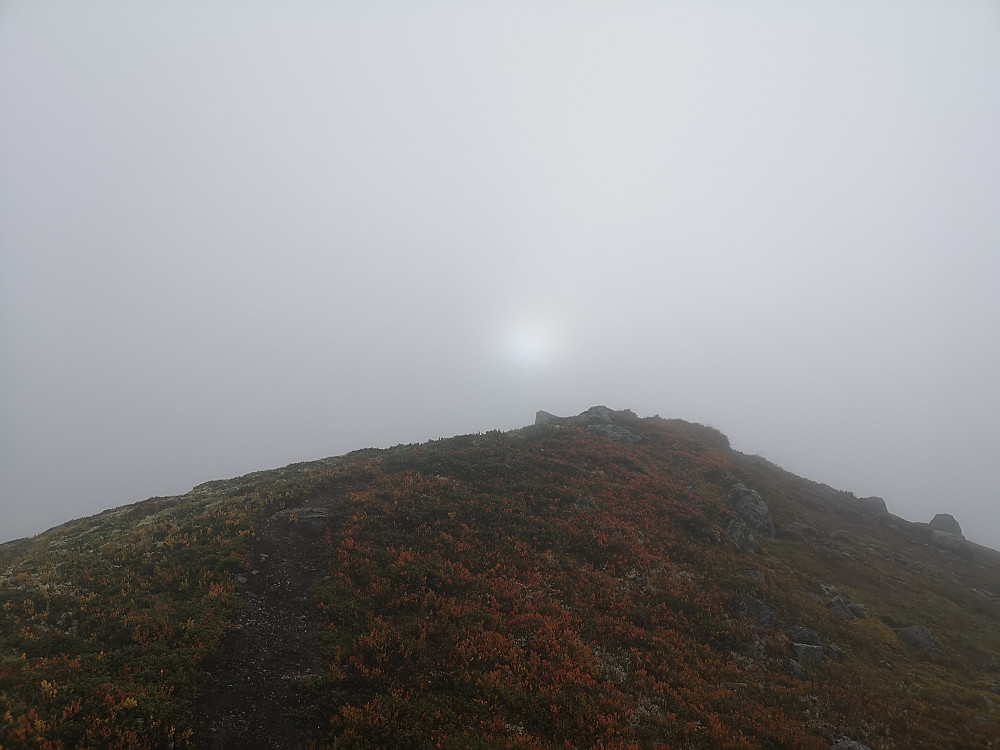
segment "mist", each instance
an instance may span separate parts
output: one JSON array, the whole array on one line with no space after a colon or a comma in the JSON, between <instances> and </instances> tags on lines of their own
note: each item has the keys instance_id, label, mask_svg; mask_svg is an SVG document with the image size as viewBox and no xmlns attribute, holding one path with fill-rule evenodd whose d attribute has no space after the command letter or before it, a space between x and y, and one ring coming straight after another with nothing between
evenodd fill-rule
<instances>
[{"instance_id":1,"label":"mist","mask_svg":"<svg viewBox=\"0 0 1000 750\"><path fill-rule=\"evenodd\" d=\"M729 435L734 447L840 489L884 497L891 513L916 521L951 512L972 540L1000 549L994 466L1000 442L1000 294L1000 6L993 2L554 3L405 4L14 2L0 10L0 542L146 497L182 493L201 482L354 450L530 424L537 409L572 415L596 404L711 424Z\"/></svg>"}]
</instances>

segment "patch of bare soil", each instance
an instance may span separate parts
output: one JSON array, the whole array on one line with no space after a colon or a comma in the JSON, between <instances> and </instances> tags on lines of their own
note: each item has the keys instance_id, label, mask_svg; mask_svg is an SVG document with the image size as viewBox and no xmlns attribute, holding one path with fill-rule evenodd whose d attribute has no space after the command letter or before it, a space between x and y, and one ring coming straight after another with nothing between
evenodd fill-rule
<instances>
[{"instance_id":1,"label":"patch of bare soil","mask_svg":"<svg viewBox=\"0 0 1000 750\"><path fill-rule=\"evenodd\" d=\"M248 604L218 661L210 671L202 711L203 743L213 750L268 750L305 748L305 739L316 734L319 728L291 724L283 712L294 707L294 682L310 674L323 674L327 665L320 652L314 621L310 616L310 589L321 581L325 573L317 564L316 546L329 521L331 508L356 487L352 486L303 507L280 511L258 524L251 561L251 574L246 577L244 596Z\"/></svg>"}]
</instances>

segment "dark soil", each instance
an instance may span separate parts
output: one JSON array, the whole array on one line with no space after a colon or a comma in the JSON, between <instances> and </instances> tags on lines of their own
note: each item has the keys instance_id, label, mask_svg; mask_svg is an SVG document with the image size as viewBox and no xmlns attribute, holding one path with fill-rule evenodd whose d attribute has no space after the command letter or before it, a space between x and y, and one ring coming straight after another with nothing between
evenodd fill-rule
<instances>
[{"instance_id":1,"label":"dark soil","mask_svg":"<svg viewBox=\"0 0 1000 750\"><path fill-rule=\"evenodd\" d=\"M213 750L268 750L304 748L307 739L319 733L320 728L290 722L285 713L295 707L295 683L310 674L323 674L328 665L321 653L311 607L310 589L320 583L325 573L317 564L316 546L330 520L331 511L347 493L359 488L345 486L341 491L313 502L310 506L280 511L258 524L251 560L251 574L246 576L244 596L248 606L236 624L221 656L210 670L202 711L203 742Z\"/></svg>"}]
</instances>

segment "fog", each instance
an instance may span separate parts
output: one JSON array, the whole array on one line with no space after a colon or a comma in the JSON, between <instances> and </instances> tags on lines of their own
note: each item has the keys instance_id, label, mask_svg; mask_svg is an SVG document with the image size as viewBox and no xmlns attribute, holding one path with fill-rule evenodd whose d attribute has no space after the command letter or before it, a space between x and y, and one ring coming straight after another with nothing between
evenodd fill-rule
<instances>
[{"instance_id":1,"label":"fog","mask_svg":"<svg viewBox=\"0 0 1000 750\"><path fill-rule=\"evenodd\" d=\"M0 11L0 540L32 535L56 524L150 496L183 493L200 482L354 450L530 424L537 409L571 415L596 404L707 423L727 432L736 450L763 455L791 471L860 495L880 495L895 514L917 521L952 512L969 538L1000 549L996 467L1000 416L1000 5L994 2L589 2L579 3L59 2L7 0Z\"/></svg>"}]
</instances>

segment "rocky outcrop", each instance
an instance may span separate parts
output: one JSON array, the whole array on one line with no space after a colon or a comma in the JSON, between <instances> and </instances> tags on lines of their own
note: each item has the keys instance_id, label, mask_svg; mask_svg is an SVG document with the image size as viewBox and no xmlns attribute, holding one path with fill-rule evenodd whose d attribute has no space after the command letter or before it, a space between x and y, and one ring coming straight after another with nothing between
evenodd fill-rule
<instances>
[{"instance_id":1,"label":"rocky outcrop","mask_svg":"<svg viewBox=\"0 0 1000 750\"><path fill-rule=\"evenodd\" d=\"M619 413L603 405L599 405L590 408L578 415L575 419L588 424L599 423L610 424Z\"/></svg>"},{"instance_id":2,"label":"rocky outcrop","mask_svg":"<svg viewBox=\"0 0 1000 750\"><path fill-rule=\"evenodd\" d=\"M536 426L548 424L559 421L562 418L542 410L538 410L536 414L534 423Z\"/></svg>"},{"instance_id":3,"label":"rocky outcrop","mask_svg":"<svg viewBox=\"0 0 1000 750\"><path fill-rule=\"evenodd\" d=\"M589 427L600 425L612 425L616 423L626 422L633 423L638 421L637 415L629 409L617 411L598 404L573 417L563 417L541 410L536 412L534 424L537 426L556 423L573 422L580 423ZM638 438L639 436L634 433L629 433Z\"/></svg>"},{"instance_id":4,"label":"rocky outcrop","mask_svg":"<svg viewBox=\"0 0 1000 750\"><path fill-rule=\"evenodd\" d=\"M818 634L815 630L804 626L790 626L783 629L787 637L794 643L816 646L822 646Z\"/></svg>"},{"instance_id":5,"label":"rocky outcrop","mask_svg":"<svg viewBox=\"0 0 1000 750\"><path fill-rule=\"evenodd\" d=\"M913 647L927 650L935 648L936 644L931 631L926 626L913 626L909 627L896 629L897 637L904 643Z\"/></svg>"},{"instance_id":6,"label":"rocky outcrop","mask_svg":"<svg viewBox=\"0 0 1000 750\"><path fill-rule=\"evenodd\" d=\"M965 546L967 540L962 535L940 530L935 530L931 532L931 542L937 546L951 551L955 551L960 549Z\"/></svg>"},{"instance_id":7,"label":"rocky outcrop","mask_svg":"<svg viewBox=\"0 0 1000 750\"><path fill-rule=\"evenodd\" d=\"M775 527L768 508L759 494L741 483L732 486L733 510L751 529L769 537L775 537Z\"/></svg>"},{"instance_id":8,"label":"rocky outcrop","mask_svg":"<svg viewBox=\"0 0 1000 750\"><path fill-rule=\"evenodd\" d=\"M808 677L806 670L799 662L792 658L787 658L785 661L785 670L787 674L795 679L802 680L806 680Z\"/></svg>"},{"instance_id":9,"label":"rocky outcrop","mask_svg":"<svg viewBox=\"0 0 1000 750\"><path fill-rule=\"evenodd\" d=\"M746 597L741 604L741 613L753 620L759 625L766 627L775 627L777 619L776 611L768 605L762 601L753 597Z\"/></svg>"},{"instance_id":10,"label":"rocky outcrop","mask_svg":"<svg viewBox=\"0 0 1000 750\"><path fill-rule=\"evenodd\" d=\"M824 604L844 620L863 619L867 617L867 612L864 605L846 600L833 585L827 584L820 584L820 589L823 595L827 600Z\"/></svg>"},{"instance_id":11,"label":"rocky outcrop","mask_svg":"<svg viewBox=\"0 0 1000 750\"><path fill-rule=\"evenodd\" d=\"M784 628L784 632L791 642L790 649L792 657L801 666L811 668L817 668L822 665L824 658L824 650L817 632L811 628L800 625L795 625Z\"/></svg>"},{"instance_id":12,"label":"rocky outcrop","mask_svg":"<svg viewBox=\"0 0 1000 750\"><path fill-rule=\"evenodd\" d=\"M857 498L853 501L856 506L866 514L876 516L889 516L889 512L886 504L883 498L876 496Z\"/></svg>"},{"instance_id":13,"label":"rocky outcrop","mask_svg":"<svg viewBox=\"0 0 1000 750\"><path fill-rule=\"evenodd\" d=\"M597 434L612 440L620 442L633 443L640 442L644 439L639 435L626 428L619 425L611 424L590 424L586 429L592 433Z\"/></svg>"},{"instance_id":14,"label":"rocky outcrop","mask_svg":"<svg viewBox=\"0 0 1000 750\"><path fill-rule=\"evenodd\" d=\"M815 645L799 643L792 643L791 647L793 656L796 661L804 667L813 668L817 668L821 666L824 658L823 648L819 645Z\"/></svg>"},{"instance_id":15,"label":"rocky outcrop","mask_svg":"<svg viewBox=\"0 0 1000 750\"><path fill-rule=\"evenodd\" d=\"M726 528L726 532L732 539L737 548L742 551L754 554L760 554L762 549L757 541L748 525L741 519L737 518L732 518Z\"/></svg>"},{"instance_id":16,"label":"rocky outcrop","mask_svg":"<svg viewBox=\"0 0 1000 750\"><path fill-rule=\"evenodd\" d=\"M930 522L929 527L933 530L961 536L963 536L962 530L956 519L951 514L936 514Z\"/></svg>"}]
</instances>

